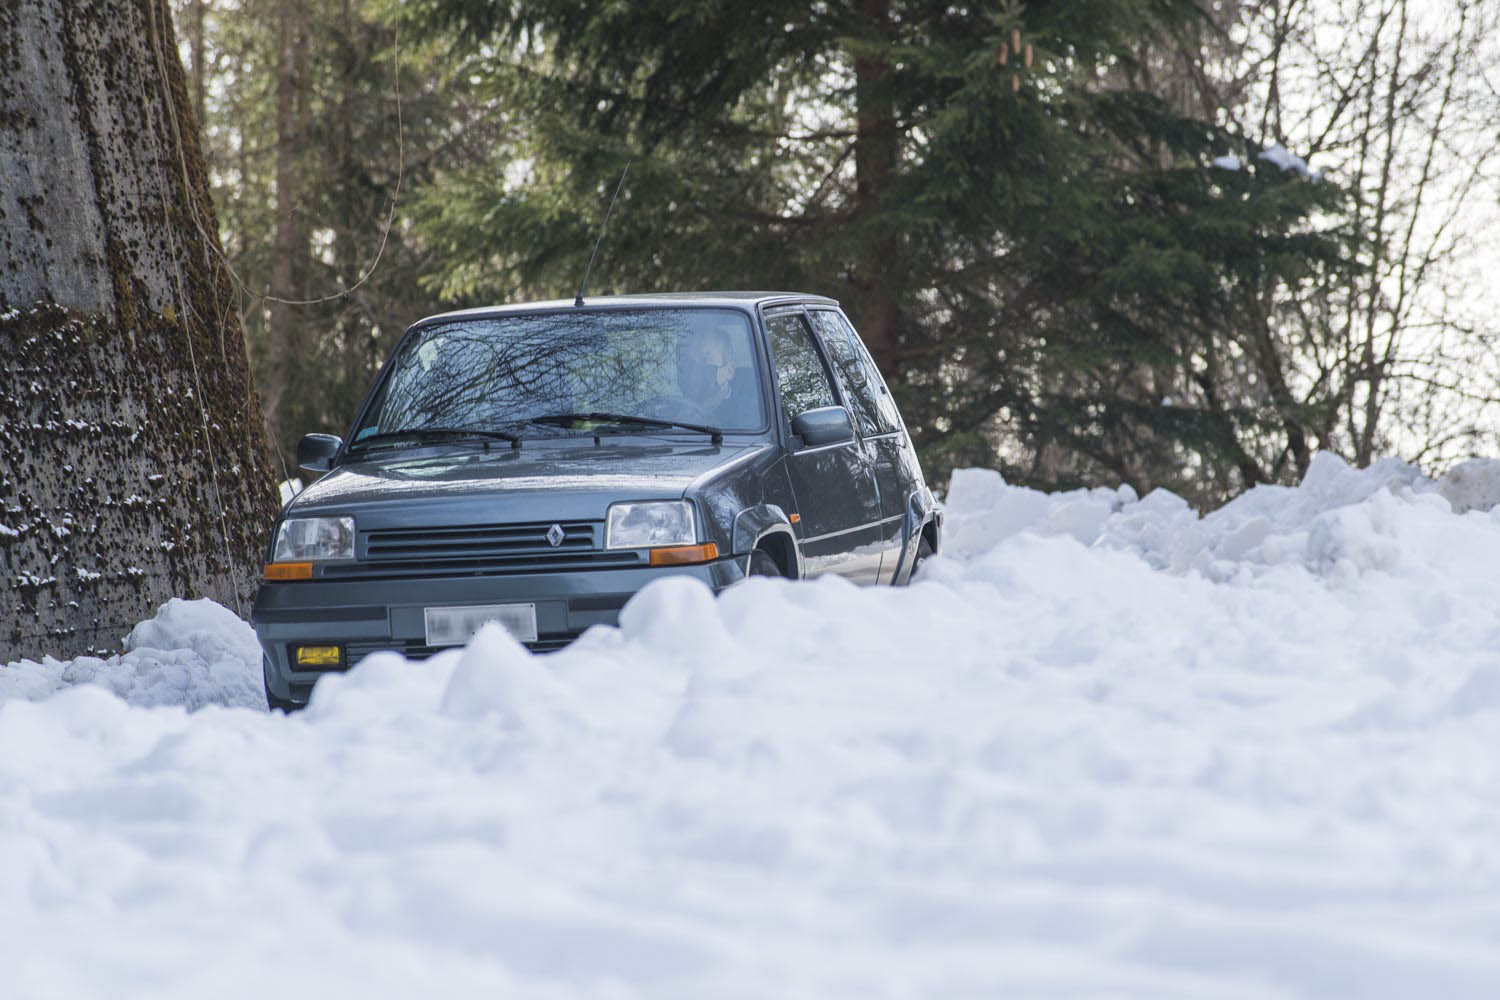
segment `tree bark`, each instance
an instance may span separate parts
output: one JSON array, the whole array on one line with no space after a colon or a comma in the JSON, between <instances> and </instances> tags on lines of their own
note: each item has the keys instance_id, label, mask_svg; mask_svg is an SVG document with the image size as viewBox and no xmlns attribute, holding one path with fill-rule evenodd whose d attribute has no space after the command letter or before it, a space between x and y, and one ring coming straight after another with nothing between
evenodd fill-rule
<instances>
[{"instance_id":1,"label":"tree bark","mask_svg":"<svg viewBox=\"0 0 1500 1000\"><path fill-rule=\"evenodd\" d=\"M276 511L275 489L228 275L224 270L192 106L165 0L10 0L0 11L0 382L0 660L118 649L121 636L169 597L208 597L247 613L266 532Z\"/></svg>"}]
</instances>

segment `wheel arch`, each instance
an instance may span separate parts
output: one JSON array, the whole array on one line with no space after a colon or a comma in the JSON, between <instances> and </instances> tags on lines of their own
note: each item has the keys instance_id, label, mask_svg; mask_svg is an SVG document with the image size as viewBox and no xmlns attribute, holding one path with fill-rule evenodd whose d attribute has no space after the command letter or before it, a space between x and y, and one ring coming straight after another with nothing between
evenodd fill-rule
<instances>
[{"instance_id":1,"label":"wheel arch","mask_svg":"<svg viewBox=\"0 0 1500 1000\"><path fill-rule=\"evenodd\" d=\"M784 574L790 578L799 579L803 577L803 562L796 536L789 518L779 506L772 504L762 504L742 510L735 520L733 534L733 548L735 556L747 556L756 548L766 549L776 559Z\"/></svg>"},{"instance_id":2,"label":"wheel arch","mask_svg":"<svg viewBox=\"0 0 1500 1000\"><path fill-rule=\"evenodd\" d=\"M940 552L944 509L926 486L911 492L907 498L901 561L896 574L890 579L893 586L908 582L915 563L918 546L921 539L926 538L933 552Z\"/></svg>"}]
</instances>

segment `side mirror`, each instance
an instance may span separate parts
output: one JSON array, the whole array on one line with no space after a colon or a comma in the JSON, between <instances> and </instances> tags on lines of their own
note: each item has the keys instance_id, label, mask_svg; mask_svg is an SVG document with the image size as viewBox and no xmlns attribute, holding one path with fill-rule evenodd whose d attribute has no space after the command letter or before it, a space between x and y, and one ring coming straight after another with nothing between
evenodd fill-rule
<instances>
[{"instance_id":1,"label":"side mirror","mask_svg":"<svg viewBox=\"0 0 1500 1000\"><path fill-rule=\"evenodd\" d=\"M297 465L304 471L314 473L324 473L330 470L332 459L343 446L342 439L334 435L315 433L303 436L297 447Z\"/></svg>"},{"instance_id":2,"label":"side mirror","mask_svg":"<svg viewBox=\"0 0 1500 1000\"><path fill-rule=\"evenodd\" d=\"M854 436L853 425L848 410L841 406L830 406L809 410L797 416L791 423L791 430L801 437L807 446L813 447L851 441Z\"/></svg>"}]
</instances>

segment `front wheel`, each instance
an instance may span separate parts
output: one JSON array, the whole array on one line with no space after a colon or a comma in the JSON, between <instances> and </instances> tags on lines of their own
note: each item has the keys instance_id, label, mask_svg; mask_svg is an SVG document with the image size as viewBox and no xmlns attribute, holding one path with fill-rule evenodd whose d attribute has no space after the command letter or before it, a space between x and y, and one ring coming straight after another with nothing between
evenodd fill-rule
<instances>
[{"instance_id":1,"label":"front wheel","mask_svg":"<svg viewBox=\"0 0 1500 1000\"><path fill-rule=\"evenodd\" d=\"M755 549L749 555L746 566L746 576L762 576L777 577L782 575L781 571L774 558L766 551L762 549Z\"/></svg>"}]
</instances>

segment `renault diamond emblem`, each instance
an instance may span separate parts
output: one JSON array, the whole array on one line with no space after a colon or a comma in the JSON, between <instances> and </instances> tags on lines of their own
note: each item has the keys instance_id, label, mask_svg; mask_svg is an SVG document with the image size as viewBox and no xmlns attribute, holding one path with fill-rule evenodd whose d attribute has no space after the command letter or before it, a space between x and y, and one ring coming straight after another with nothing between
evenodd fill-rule
<instances>
[{"instance_id":1,"label":"renault diamond emblem","mask_svg":"<svg viewBox=\"0 0 1500 1000\"><path fill-rule=\"evenodd\" d=\"M560 524L554 523L547 532L545 537L552 547L558 547L563 543L565 536L564 530Z\"/></svg>"}]
</instances>

